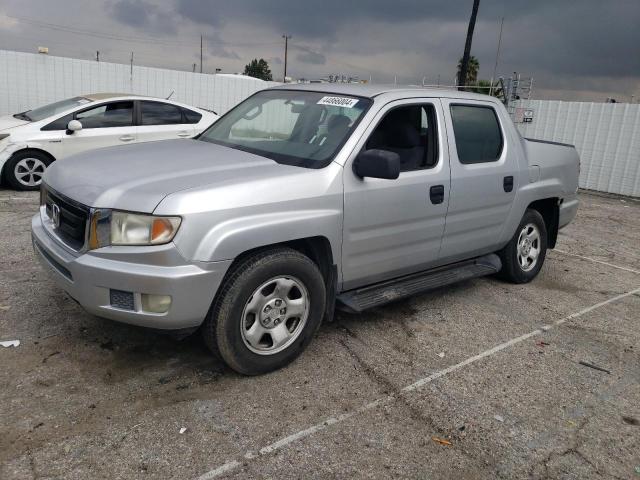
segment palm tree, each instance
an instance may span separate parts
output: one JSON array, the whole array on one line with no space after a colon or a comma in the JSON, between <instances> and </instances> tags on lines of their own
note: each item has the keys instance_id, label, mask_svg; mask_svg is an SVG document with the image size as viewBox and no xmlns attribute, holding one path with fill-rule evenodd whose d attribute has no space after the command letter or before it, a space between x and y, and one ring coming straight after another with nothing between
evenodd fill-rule
<instances>
[{"instance_id":1,"label":"palm tree","mask_svg":"<svg viewBox=\"0 0 640 480\"><path fill-rule=\"evenodd\" d=\"M460 79L461 72L463 59L461 58L458 63L457 70L458 68L458 85L470 85L474 84L477 80L479 69L479 62L474 55L470 56L467 71L466 79L462 82Z\"/></svg>"}]
</instances>

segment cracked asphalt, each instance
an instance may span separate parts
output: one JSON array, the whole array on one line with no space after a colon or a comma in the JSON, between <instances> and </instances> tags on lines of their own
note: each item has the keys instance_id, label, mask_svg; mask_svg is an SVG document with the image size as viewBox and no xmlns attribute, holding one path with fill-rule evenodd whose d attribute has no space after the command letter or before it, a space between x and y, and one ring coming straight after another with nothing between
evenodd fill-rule
<instances>
[{"instance_id":1,"label":"cracked asphalt","mask_svg":"<svg viewBox=\"0 0 640 480\"><path fill-rule=\"evenodd\" d=\"M30 245L29 218L37 210L38 194L0 190L0 340L20 340L20 346L0 349L0 479L175 478L297 478L552 479L640 479L640 291L640 254L640 201L582 193L578 218L559 235L558 250L550 253L539 277L529 285L510 285L494 278L472 280L357 315L339 314L335 322L324 325L306 352L292 366L257 379L238 376L211 357L197 335L180 341L155 332L107 321L87 314L53 285L36 261ZM611 373L581 365L581 360Z\"/></svg>"}]
</instances>

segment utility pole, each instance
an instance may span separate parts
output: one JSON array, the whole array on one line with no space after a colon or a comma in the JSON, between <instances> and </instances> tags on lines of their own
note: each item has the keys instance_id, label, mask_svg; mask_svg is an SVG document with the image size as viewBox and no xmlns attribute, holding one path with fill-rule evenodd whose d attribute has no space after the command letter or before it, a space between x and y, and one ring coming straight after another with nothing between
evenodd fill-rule
<instances>
[{"instance_id":1,"label":"utility pole","mask_svg":"<svg viewBox=\"0 0 640 480\"><path fill-rule=\"evenodd\" d=\"M472 41L476 20L480 0L474 0L472 12L468 27L460 73L458 80L459 90L464 90L463 86L466 82L467 76L468 66Z\"/></svg>"},{"instance_id":2,"label":"utility pole","mask_svg":"<svg viewBox=\"0 0 640 480\"><path fill-rule=\"evenodd\" d=\"M99 62L99 51L96 51L96 61Z\"/></svg>"},{"instance_id":3,"label":"utility pole","mask_svg":"<svg viewBox=\"0 0 640 480\"><path fill-rule=\"evenodd\" d=\"M284 72L283 83L286 83L287 71L288 50L288 40L292 38L292 37L293 36L284 34L282 36L285 40L284 65Z\"/></svg>"},{"instance_id":4,"label":"utility pole","mask_svg":"<svg viewBox=\"0 0 640 480\"><path fill-rule=\"evenodd\" d=\"M133 62L134 54L135 53L131 52L130 67L130 81L132 81L133 69Z\"/></svg>"},{"instance_id":5,"label":"utility pole","mask_svg":"<svg viewBox=\"0 0 640 480\"><path fill-rule=\"evenodd\" d=\"M493 74L491 78L491 83L489 91L489 95L492 95L493 89L494 79L496 78L497 68L498 64L501 45L501 40L503 31L504 17L501 17L500 30L497 47L495 62L494 67Z\"/></svg>"},{"instance_id":6,"label":"utility pole","mask_svg":"<svg viewBox=\"0 0 640 480\"><path fill-rule=\"evenodd\" d=\"M200 73L203 73L203 37L201 34L200 39Z\"/></svg>"}]
</instances>

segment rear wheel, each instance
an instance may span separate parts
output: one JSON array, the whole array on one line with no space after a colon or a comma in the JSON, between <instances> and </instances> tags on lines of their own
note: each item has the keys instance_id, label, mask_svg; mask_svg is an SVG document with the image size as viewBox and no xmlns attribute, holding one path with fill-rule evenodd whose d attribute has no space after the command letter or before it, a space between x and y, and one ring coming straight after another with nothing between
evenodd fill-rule
<instances>
[{"instance_id":1,"label":"rear wheel","mask_svg":"<svg viewBox=\"0 0 640 480\"><path fill-rule=\"evenodd\" d=\"M4 166L4 175L7 182L11 187L17 190L35 190L39 189L46 168L52 163L52 159L48 156L42 153L35 151L17 151Z\"/></svg>"},{"instance_id":2,"label":"rear wheel","mask_svg":"<svg viewBox=\"0 0 640 480\"><path fill-rule=\"evenodd\" d=\"M301 253L289 248L277 248L252 255L238 264L230 271L219 292L209 314L202 327L203 338L208 347L237 372L249 375L256 375L277 369L293 361L306 347L319 327L325 308L325 287L322 275L315 263Z\"/></svg>"},{"instance_id":3,"label":"rear wheel","mask_svg":"<svg viewBox=\"0 0 640 480\"><path fill-rule=\"evenodd\" d=\"M514 235L507 245L498 253L502 261L503 266L499 276L514 283L528 283L536 277L542 267L546 256L547 246L547 232L543 217L535 210L527 210Z\"/></svg>"}]
</instances>

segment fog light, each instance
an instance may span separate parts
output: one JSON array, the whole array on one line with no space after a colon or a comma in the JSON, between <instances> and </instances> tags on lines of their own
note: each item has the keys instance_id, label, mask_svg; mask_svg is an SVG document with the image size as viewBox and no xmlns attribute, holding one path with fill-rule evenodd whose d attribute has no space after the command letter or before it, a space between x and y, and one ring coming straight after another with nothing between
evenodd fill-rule
<instances>
[{"instance_id":1,"label":"fog light","mask_svg":"<svg viewBox=\"0 0 640 480\"><path fill-rule=\"evenodd\" d=\"M166 313L169 309L171 305L172 299L170 295L164 295L142 294L141 297L142 306L142 310L147 312L154 313Z\"/></svg>"}]
</instances>

